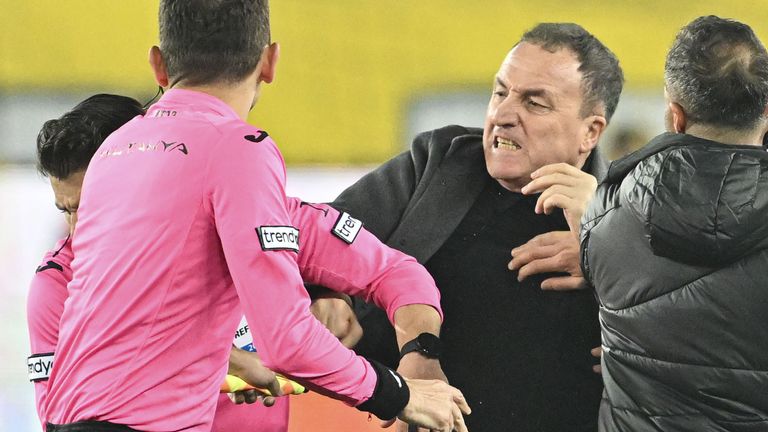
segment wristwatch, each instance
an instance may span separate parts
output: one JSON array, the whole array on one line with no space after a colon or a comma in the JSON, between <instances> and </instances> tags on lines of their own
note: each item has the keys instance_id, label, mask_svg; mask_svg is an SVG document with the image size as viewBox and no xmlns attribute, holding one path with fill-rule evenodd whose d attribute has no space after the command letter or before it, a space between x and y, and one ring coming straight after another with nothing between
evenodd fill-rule
<instances>
[{"instance_id":1,"label":"wristwatch","mask_svg":"<svg viewBox=\"0 0 768 432\"><path fill-rule=\"evenodd\" d=\"M414 339L404 344L400 352L400 358L411 352L416 351L428 358L433 359L437 359L441 356L443 343L436 335L424 332L420 334Z\"/></svg>"}]
</instances>

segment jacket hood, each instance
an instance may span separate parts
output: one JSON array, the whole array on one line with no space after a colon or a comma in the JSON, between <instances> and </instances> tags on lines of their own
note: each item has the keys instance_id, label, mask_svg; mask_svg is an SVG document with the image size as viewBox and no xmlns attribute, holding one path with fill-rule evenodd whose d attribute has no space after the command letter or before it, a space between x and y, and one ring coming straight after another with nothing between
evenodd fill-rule
<instances>
[{"instance_id":1,"label":"jacket hood","mask_svg":"<svg viewBox=\"0 0 768 432\"><path fill-rule=\"evenodd\" d=\"M621 193L633 213L644 222L647 238L654 253L686 264L714 266L734 261L757 250L768 247L768 152L759 147L742 145L728 145L695 137L690 135L665 133L657 137L640 150L614 162L610 167L604 183L621 185Z\"/></svg>"}]
</instances>

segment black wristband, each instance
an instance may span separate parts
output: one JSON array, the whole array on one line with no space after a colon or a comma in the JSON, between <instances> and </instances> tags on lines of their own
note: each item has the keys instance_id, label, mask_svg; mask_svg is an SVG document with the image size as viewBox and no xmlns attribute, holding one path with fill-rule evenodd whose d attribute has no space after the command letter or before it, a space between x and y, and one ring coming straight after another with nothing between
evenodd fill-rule
<instances>
[{"instance_id":1,"label":"black wristband","mask_svg":"<svg viewBox=\"0 0 768 432\"><path fill-rule=\"evenodd\" d=\"M394 418L403 410L409 401L410 395L410 391L403 377L394 371L373 360L369 360L370 363L377 375L377 381L376 386L372 395L369 399L356 407L359 410L369 412L375 415L380 419L387 420Z\"/></svg>"}]
</instances>

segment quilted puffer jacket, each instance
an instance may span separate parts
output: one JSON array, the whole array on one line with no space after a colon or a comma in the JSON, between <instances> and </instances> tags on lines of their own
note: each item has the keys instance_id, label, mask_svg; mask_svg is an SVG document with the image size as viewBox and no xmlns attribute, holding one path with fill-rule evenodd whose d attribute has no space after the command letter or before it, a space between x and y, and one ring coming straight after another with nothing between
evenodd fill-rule
<instances>
[{"instance_id":1,"label":"quilted puffer jacket","mask_svg":"<svg viewBox=\"0 0 768 432\"><path fill-rule=\"evenodd\" d=\"M643 149L612 164L582 222L582 268L599 296L603 352L602 364L605 387L599 418L600 431L656 431L737 432L768 431L768 153L759 147L727 145L681 134L662 134Z\"/></svg>"}]
</instances>

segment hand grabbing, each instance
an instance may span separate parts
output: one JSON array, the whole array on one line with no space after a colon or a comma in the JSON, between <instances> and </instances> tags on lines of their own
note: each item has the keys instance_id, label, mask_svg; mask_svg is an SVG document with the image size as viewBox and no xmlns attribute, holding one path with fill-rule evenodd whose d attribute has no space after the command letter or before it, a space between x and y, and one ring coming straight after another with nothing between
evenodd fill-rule
<instances>
[{"instance_id":1,"label":"hand grabbing","mask_svg":"<svg viewBox=\"0 0 768 432\"><path fill-rule=\"evenodd\" d=\"M511 250L512 259L508 265L509 270L518 270L518 281L522 281L528 277L537 274L554 272L567 273L570 276L561 276L548 278L542 282L541 288L545 290L569 290L586 288L587 284L581 272L579 241L568 231L553 231L535 237L523 245Z\"/></svg>"},{"instance_id":2,"label":"hand grabbing","mask_svg":"<svg viewBox=\"0 0 768 432\"><path fill-rule=\"evenodd\" d=\"M440 380L424 380L404 378L410 390L410 398L408 404L398 416L398 418L410 424L428 429L432 431L445 432L468 432L463 415L472 413L462 393L457 389ZM394 419L382 423L382 427L387 427L393 423Z\"/></svg>"},{"instance_id":3,"label":"hand grabbing","mask_svg":"<svg viewBox=\"0 0 768 432\"><path fill-rule=\"evenodd\" d=\"M430 359L417 352L411 352L402 357L397 370L402 376L407 378L428 379L436 379L447 383L448 381L442 369L438 359ZM409 425L401 421L396 421L396 432L407 432L410 430L417 430L413 428L409 429ZM419 432L428 431L429 429L418 428ZM384 422L387 427L392 422Z\"/></svg>"},{"instance_id":4,"label":"hand grabbing","mask_svg":"<svg viewBox=\"0 0 768 432\"><path fill-rule=\"evenodd\" d=\"M533 180L521 189L522 193L527 195L541 193L537 201L535 210L537 214L543 213L550 214L555 207L563 209L567 221L572 233L578 237L580 228L580 221L588 204L594 196L597 186L597 181L595 177L582 171L574 166L564 163L545 165L531 174Z\"/></svg>"},{"instance_id":5,"label":"hand grabbing","mask_svg":"<svg viewBox=\"0 0 768 432\"><path fill-rule=\"evenodd\" d=\"M363 331L352 309L348 300L348 296L338 293L325 294L313 300L310 309L311 313L335 336L339 339L342 344L348 348L353 348L362 337Z\"/></svg>"},{"instance_id":6,"label":"hand grabbing","mask_svg":"<svg viewBox=\"0 0 768 432\"><path fill-rule=\"evenodd\" d=\"M249 404L260 401L266 406L272 406L275 402L275 396L280 396L283 394L274 372L264 366L263 365L257 353L246 351L233 346L230 354L229 361L228 374L236 376L242 379L253 386L268 389L274 396L266 396L255 390L249 390L236 392L231 394L230 398L237 404L245 403Z\"/></svg>"}]
</instances>

